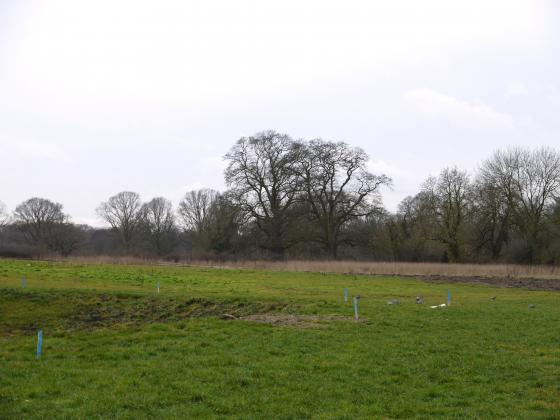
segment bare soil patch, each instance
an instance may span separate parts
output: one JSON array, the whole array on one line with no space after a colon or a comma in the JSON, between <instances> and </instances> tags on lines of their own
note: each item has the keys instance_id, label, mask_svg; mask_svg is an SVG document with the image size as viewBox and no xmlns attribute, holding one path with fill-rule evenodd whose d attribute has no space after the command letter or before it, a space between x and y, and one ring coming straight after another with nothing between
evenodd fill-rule
<instances>
[{"instance_id":1,"label":"bare soil patch","mask_svg":"<svg viewBox=\"0 0 560 420\"><path fill-rule=\"evenodd\" d=\"M538 291L560 291L560 280L553 279L531 278L500 278L475 276L467 277L449 277L438 275L416 276L404 276L402 275L398 277L407 277L416 278L424 281L438 283L466 283L490 285L494 287L515 288Z\"/></svg>"},{"instance_id":2,"label":"bare soil patch","mask_svg":"<svg viewBox=\"0 0 560 420\"><path fill-rule=\"evenodd\" d=\"M215 316L224 319L238 319L253 314L260 314L290 312L294 309L286 303L278 302L253 302L235 299L225 300L212 300L200 298L184 299L139 296L123 294L80 294L64 292L44 291L40 292L5 289L0 302L0 318L13 307L27 307L29 317L5 318L0 325L0 333L32 335L40 328L50 331L91 330L122 325L138 326L154 323L164 323L185 320L190 318L211 317Z\"/></svg>"}]
</instances>

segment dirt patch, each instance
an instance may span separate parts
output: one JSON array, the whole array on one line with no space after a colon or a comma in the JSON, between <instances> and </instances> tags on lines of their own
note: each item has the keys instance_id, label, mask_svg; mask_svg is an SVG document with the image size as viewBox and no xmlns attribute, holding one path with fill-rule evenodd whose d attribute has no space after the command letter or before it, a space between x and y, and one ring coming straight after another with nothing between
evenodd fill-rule
<instances>
[{"instance_id":1,"label":"dirt patch","mask_svg":"<svg viewBox=\"0 0 560 420\"><path fill-rule=\"evenodd\" d=\"M482 277L475 276L461 277L437 275L415 276L409 276L399 275L398 277L414 278L429 282L440 283L465 283L489 285L494 287L515 288L538 291L560 291L560 280L552 279L522 278L504 278Z\"/></svg>"},{"instance_id":2,"label":"dirt patch","mask_svg":"<svg viewBox=\"0 0 560 420\"><path fill-rule=\"evenodd\" d=\"M315 316L305 315L283 314L254 314L239 318L242 320L250 322L260 323L281 326L291 326L302 329L319 328L325 328L328 322L335 321L350 321L354 318L341 316Z\"/></svg>"},{"instance_id":3,"label":"dirt patch","mask_svg":"<svg viewBox=\"0 0 560 420\"><path fill-rule=\"evenodd\" d=\"M60 332L78 330L89 330L120 325L143 325L153 323L175 322L191 318L212 317L219 317L223 319L238 319L252 314L283 313L288 314L298 308L281 302L254 302L236 299L220 300L211 300L203 298L182 299L118 294L83 294L47 291L36 292L5 289L0 297L0 333L15 334L34 334L39 329Z\"/></svg>"},{"instance_id":4,"label":"dirt patch","mask_svg":"<svg viewBox=\"0 0 560 420\"><path fill-rule=\"evenodd\" d=\"M71 325L80 328L110 326L116 324L130 324L137 325L158 322L170 322L192 318L208 317L212 316L238 318L257 312L266 312L287 310L288 305L283 303L264 303L240 301L214 301L200 298L184 300L152 298L146 299L137 299L132 301L124 300L115 300L109 297L93 305L89 303L78 308L74 315L70 319Z\"/></svg>"}]
</instances>

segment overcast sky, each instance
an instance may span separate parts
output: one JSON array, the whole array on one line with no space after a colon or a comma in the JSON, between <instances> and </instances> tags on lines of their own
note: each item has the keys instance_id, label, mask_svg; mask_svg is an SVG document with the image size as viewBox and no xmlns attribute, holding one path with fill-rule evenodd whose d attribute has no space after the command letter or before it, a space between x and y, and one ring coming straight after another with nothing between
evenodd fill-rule
<instances>
[{"instance_id":1,"label":"overcast sky","mask_svg":"<svg viewBox=\"0 0 560 420\"><path fill-rule=\"evenodd\" d=\"M372 171L385 173L394 179L394 190L384 192L384 204L393 211L404 196L415 194L425 178L452 164L471 171L495 150L512 145L560 147L560 3L551 0L385 1L322 0L240 1L40 0L0 0L0 198L11 210L27 197L38 196L61 202L75 222L103 225L94 212L99 203L123 189L139 192L144 200L164 195L176 205L186 190L207 187L224 190L222 157L238 138L271 128L298 138L324 138L362 147L370 154Z\"/></svg>"}]
</instances>

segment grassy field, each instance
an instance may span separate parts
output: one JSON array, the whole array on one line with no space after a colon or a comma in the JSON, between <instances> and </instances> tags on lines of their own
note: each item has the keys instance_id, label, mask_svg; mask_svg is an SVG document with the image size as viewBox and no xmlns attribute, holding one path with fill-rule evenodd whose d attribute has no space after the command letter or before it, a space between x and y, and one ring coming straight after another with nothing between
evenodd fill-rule
<instances>
[{"instance_id":1,"label":"grassy field","mask_svg":"<svg viewBox=\"0 0 560 420\"><path fill-rule=\"evenodd\" d=\"M33 262L0 260L0 418L96 417L143 418L366 418L455 417L560 418L560 293L462 284L436 284L410 279L271 271ZM343 288L361 296L359 322L353 320L352 302L343 302ZM38 329L44 332L43 356L35 359ZM446 301L447 289L451 289L452 301L450 308L428 308ZM424 306L413 303L416 295L424 295ZM27 276L27 288L21 288L21 275ZM386 305L392 298L400 301L400 305Z\"/></svg>"}]
</instances>

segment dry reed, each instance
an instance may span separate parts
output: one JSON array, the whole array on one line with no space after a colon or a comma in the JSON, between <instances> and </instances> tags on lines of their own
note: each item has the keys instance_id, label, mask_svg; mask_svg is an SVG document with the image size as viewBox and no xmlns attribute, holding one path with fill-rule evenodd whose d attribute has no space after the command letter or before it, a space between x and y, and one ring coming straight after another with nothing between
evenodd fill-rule
<instances>
[{"instance_id":1,"label":"dry reed","mask_svg":"<svg viewBox=\"0 0 560 420\"><path fill-rule=\"evenodd\" d=\"M315 272L368 275L375 275L437 277L521 279L533 278L540 279L560 279L560 266L500 264L454 264L432 263L390 262L342 261L305 261L301 260L279 261L253 260L224 261L208 260L184 260L177 262L134 257L121 257L97 256L95 257L71 257L63 260L74 263L99 264L148 265L196 266L224 268L236 268L299 272Z\"/></svg>"}]
</instances>

